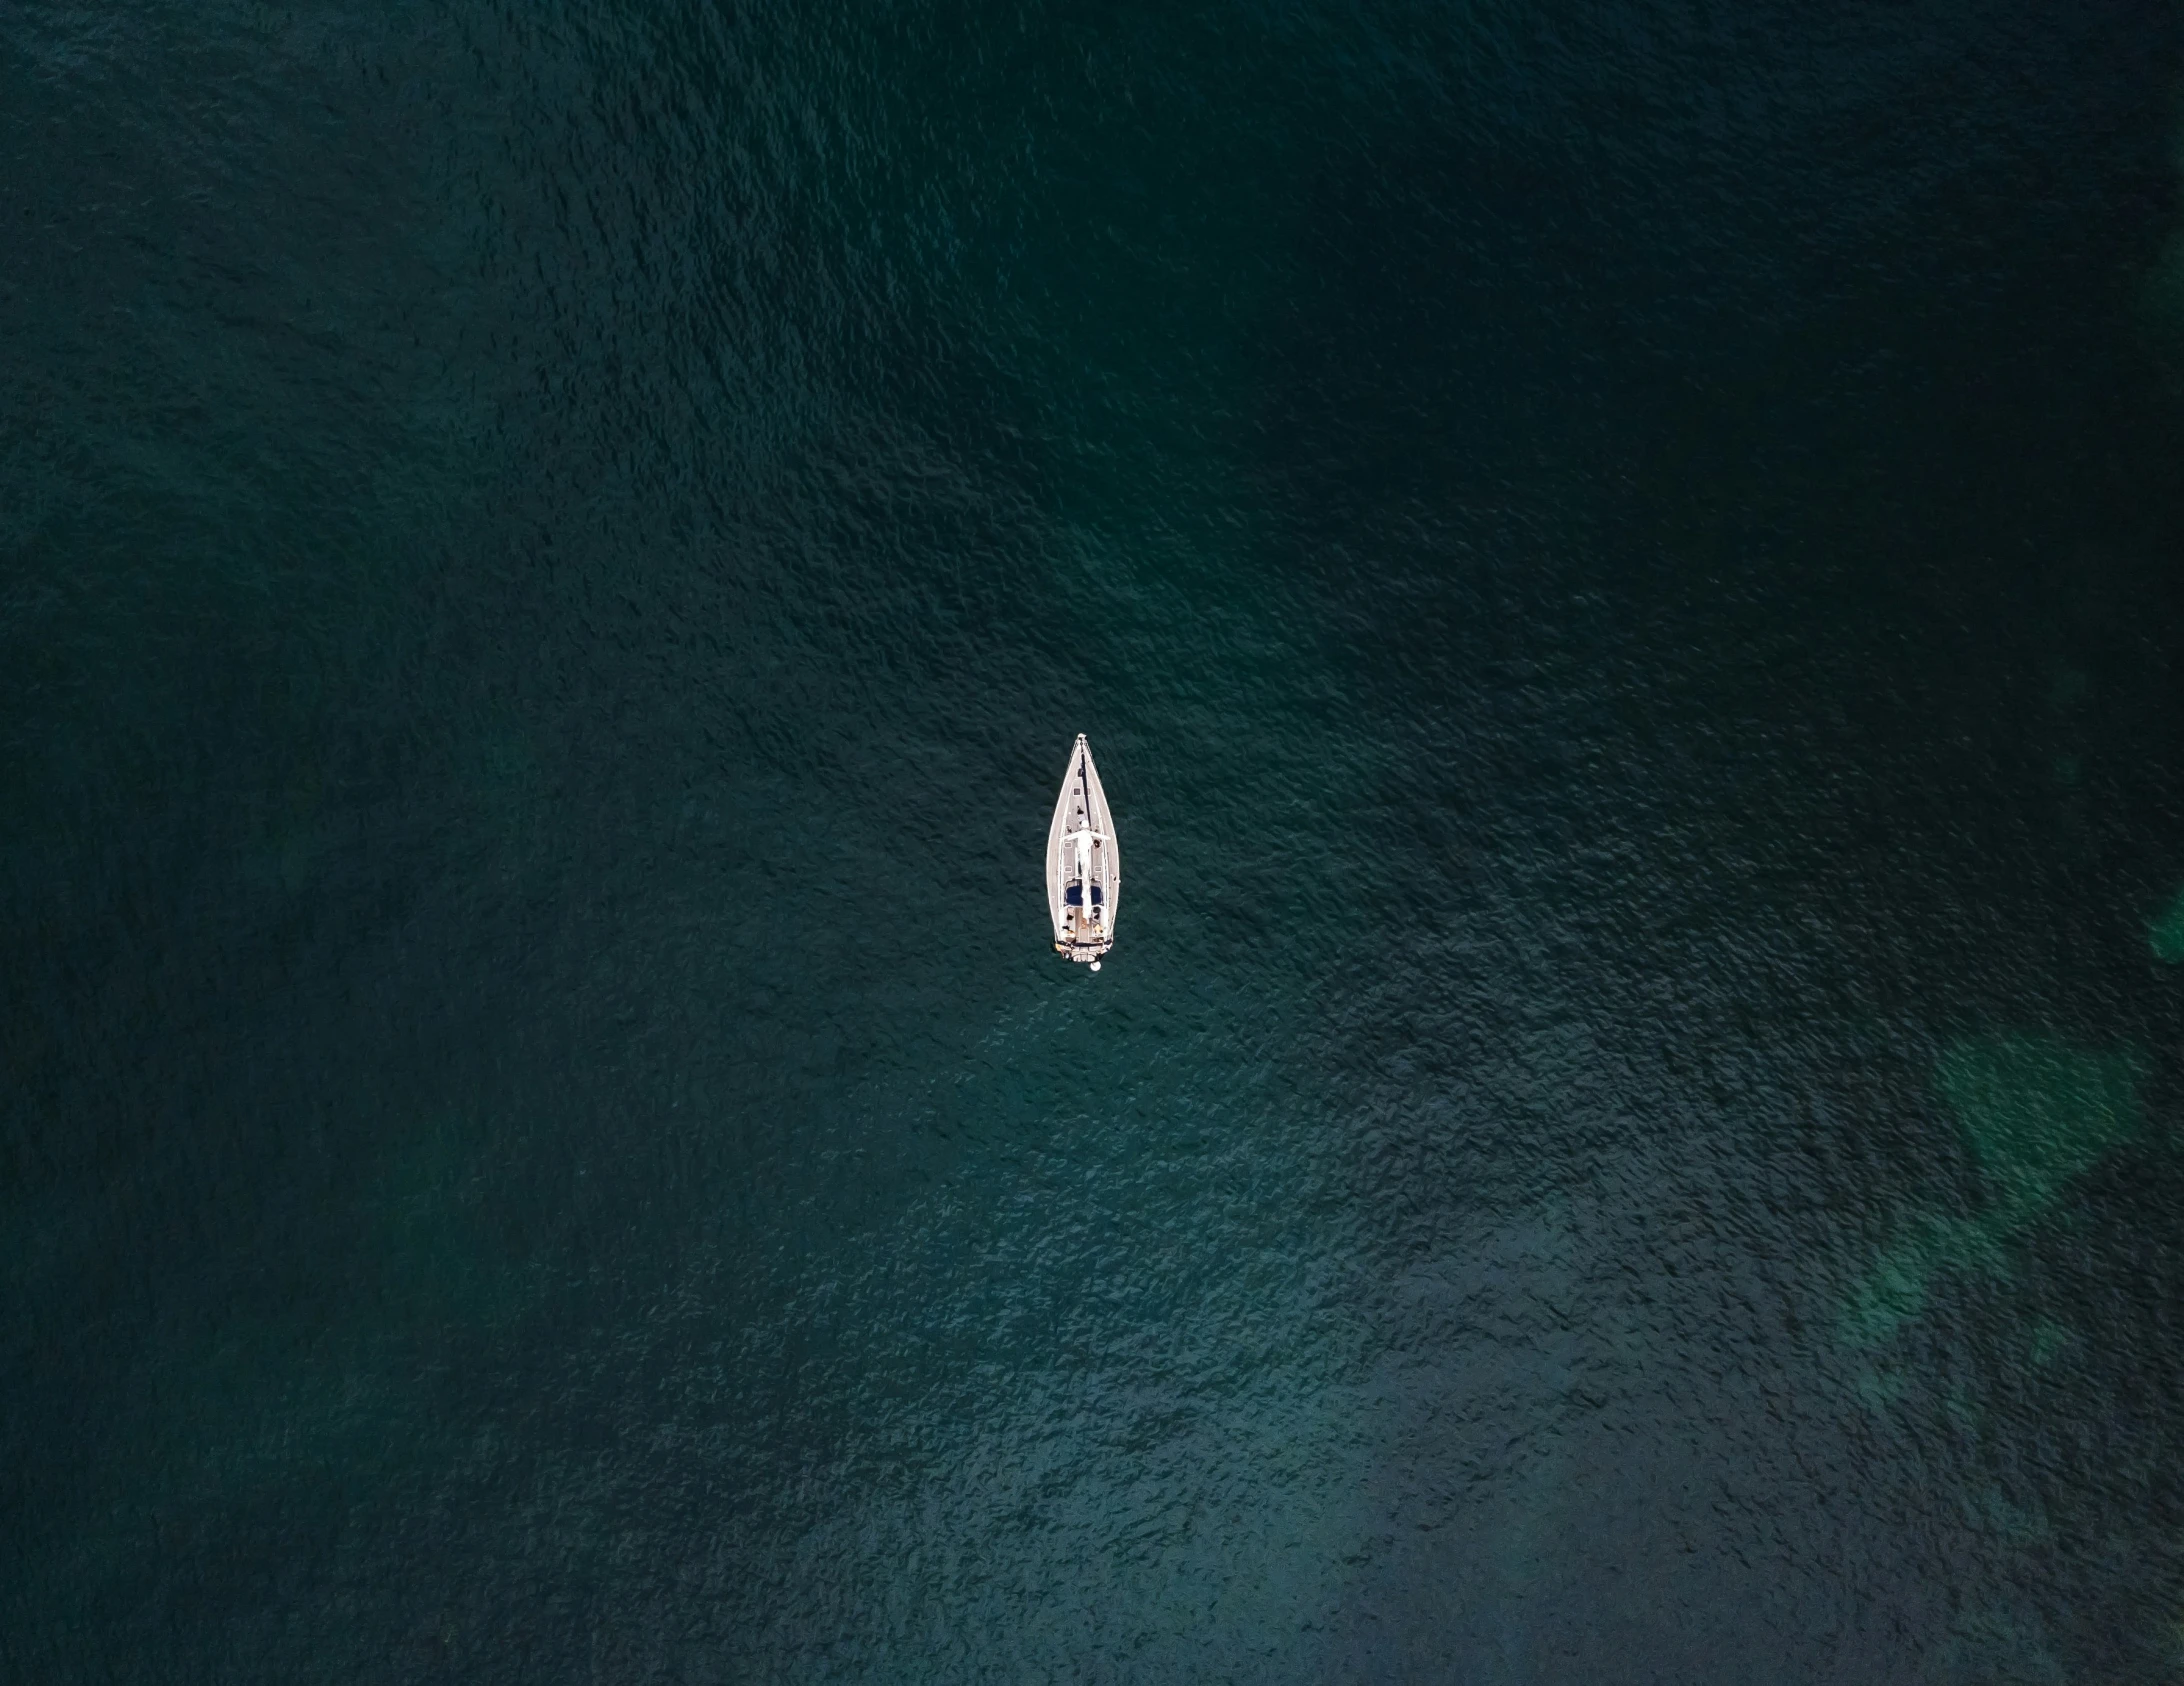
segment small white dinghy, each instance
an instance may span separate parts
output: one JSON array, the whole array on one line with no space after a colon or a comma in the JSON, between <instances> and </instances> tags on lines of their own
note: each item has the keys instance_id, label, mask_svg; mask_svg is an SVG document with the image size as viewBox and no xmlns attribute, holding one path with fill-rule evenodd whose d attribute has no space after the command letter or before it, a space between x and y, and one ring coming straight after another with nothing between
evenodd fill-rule
<instances>
[{"instance_id":1,"label":"small white dinghy","mask_svg":"<svg viewBox=\"0 0 2184 1686\"><path fill-rule=\"evenodd\" d=\"M1100 958L1111 947L1119 893L1119 858L1111 814L1084 735L1078 734L1053 815L1047 849L1047 887L1056 951L1099 970Z\"/></svg>"}]
</instances>

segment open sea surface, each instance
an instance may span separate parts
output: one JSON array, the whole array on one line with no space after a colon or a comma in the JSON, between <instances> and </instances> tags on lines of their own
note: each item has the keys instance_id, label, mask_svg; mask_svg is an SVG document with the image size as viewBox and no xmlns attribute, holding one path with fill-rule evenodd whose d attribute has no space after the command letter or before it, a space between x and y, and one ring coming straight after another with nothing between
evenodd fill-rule
<instances>
[{"instance_id":1,"label":"open sea surface","mask_svg":"<svg viewBox=\"0 0 2184 1686\"><path fill-rule=\"evenodd\" d=\"M1195 6L752 0L13 0L0 30L0 1677L34 1686L268 1683L1449 1682L1461 1686L2147 1686L2184 1677L2184 26L2171 0L1308 0ZM1100 757L1128 871L1115 951L1097 978L1050 952L1040 851L1075 733Z\"/></svg>"}]
</instances>

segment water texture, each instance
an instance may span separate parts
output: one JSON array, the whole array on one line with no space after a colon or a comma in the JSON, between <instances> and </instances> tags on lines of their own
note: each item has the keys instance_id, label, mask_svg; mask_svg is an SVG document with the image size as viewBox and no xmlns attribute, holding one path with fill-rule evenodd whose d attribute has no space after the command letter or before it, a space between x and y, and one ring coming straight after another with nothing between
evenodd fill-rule
<instances>
[{"instance_id":1,"label":"water texture","mask_svg":"<svg viewBox=\"0 0 2184 1686\"><path fill-rule=\"evenodd\" d=\"M2184 233L2178 17L2166 3L987 6L618 0L24 4L0 13L0 1676L34 1682L781 1682L2150 1683L2184 1672ZM1076 732L1095 744L1132 874L1118 946L1096 979L1050 954L1038 857Z\"/></svg>"}]
</instances>

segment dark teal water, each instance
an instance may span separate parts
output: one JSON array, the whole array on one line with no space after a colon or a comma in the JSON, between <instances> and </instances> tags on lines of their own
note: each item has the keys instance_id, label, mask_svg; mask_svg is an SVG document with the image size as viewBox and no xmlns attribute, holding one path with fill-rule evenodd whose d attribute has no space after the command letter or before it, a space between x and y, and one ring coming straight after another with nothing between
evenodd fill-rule
<instances>
[{"instance_id":1,"label":"dark teal water","mask_svg":"<svg viewBox=\"0 0 2184 1686\"><path fill-rule=\"evenodd\" d=\"M2164 4L1357 4L1120 8L645 3L25 4L0 22L0 1675L28 1682L2155 1682L2184 1661L2184 266L2177 15ZM1099 752L1131 871L1116 952L1097 979L1050 954L1039 857L1062 760L1081 729Z\"/></svg>"}]
</instances>

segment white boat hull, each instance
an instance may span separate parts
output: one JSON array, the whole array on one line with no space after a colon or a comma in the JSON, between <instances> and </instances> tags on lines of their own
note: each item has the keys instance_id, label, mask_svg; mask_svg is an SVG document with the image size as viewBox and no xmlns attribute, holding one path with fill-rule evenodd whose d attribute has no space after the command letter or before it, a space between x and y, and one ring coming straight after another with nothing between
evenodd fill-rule
<instances>
[{"instance_id":1,"label":"white boat hull","mask_svg":"<svg viewBox=\"0 0 2184 1686\"><path fill-rule=\"evenodd\" d=\"M1107 801L1085 737L1077 736L1050 826L1047 854L1047 889L1056 951L1074 960L1094 964L1112 947L1120 884L1119 853Z\"/></svg>"}]
</instances>

